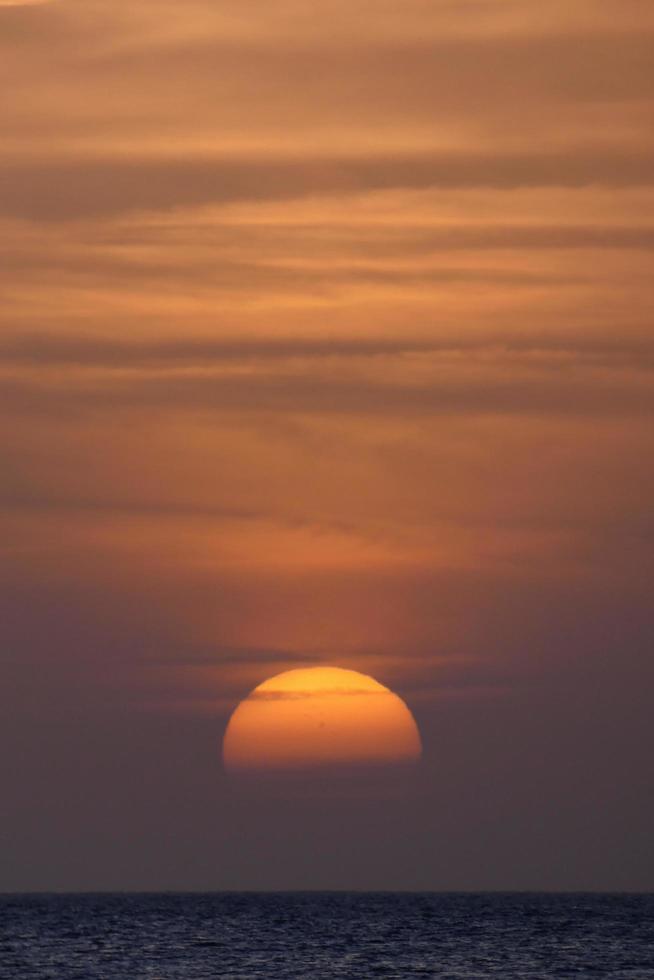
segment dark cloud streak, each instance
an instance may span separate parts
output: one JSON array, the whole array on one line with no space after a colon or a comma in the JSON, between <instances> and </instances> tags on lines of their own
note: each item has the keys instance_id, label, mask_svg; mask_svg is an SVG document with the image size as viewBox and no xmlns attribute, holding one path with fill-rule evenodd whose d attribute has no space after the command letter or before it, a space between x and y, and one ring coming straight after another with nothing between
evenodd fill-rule
<instances>
[{"instance_id":1,"label":"dark cloud streak","mask_svg":"<svg viewBox=\"0 0 654 980\"><path fill-rule=\"evenodd\" d=\"M528 359L540 354L557 366L562 366L561 358L573 358L578 366L585 364L618 368L647 369L653 366L654 343L643 337L618 337L610 331L599 335L563 330L558 338L553 332L521 334L506 330L490 338L487 331L481 336L448 335L442 330L438 339L418 336L399 338L380 337L326 338L301 337L258 340L254 338L241 340L222 336L207 338L133 340L43 333L5 335L0 341L0 361L8 365L40 366L60 365L134 369L161 366L194 366L208 367L226 362L275 361L294 359L314 361L334 358L353 359L409 355L490 355L498 360L511 355Z\"/></svg>"},{"instance_id":2,"label":"dark cloud streak","mask_svg":"<svg viewBox=\"0 0 654 980\"><path fill-rule=\"evenodd\" d=\"M243 201L293 200L306 196L400 188L461 188L580 187L595 185L617 188L654 185L654 170L650 153L571 147L568 152L444 154L381 156L364 158L330 157L303 160L277 158L180 160L136 159L49 161L45 164L0 162L0 213L8 216L47 221L61 221L204 204Z\"/></svg>"}]
</instances>

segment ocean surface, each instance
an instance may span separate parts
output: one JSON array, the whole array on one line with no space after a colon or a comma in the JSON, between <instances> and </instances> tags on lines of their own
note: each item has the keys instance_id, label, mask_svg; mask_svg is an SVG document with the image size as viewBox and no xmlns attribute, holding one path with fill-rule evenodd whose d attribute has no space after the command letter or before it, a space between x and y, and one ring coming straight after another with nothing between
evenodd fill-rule
<instances>
[{"instance_id":1,"label":"ocean surface","mask_svg":"<svg viewBox=\"0 0 654 980\"><path fill-rule=\"evenodd\" d=\"M611 978L623 980L654 980L654 896L634 895L311 893L234 894L68 895L0 896L0 977L4 980L167 980L237 980L291 978L445 978L452 980L487 978L548 980L552 978Z\"/></svg>"}]
</instances>

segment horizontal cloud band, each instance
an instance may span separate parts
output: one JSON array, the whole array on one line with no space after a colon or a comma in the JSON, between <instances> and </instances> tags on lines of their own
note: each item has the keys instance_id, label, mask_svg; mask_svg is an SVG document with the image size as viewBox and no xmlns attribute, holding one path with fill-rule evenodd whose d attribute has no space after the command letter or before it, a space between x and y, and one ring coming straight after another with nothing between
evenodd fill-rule
<instances>
[{"instance_id":1,"label":"horizontal cloud band","mask_svg":"<svg viewBox=\"0 0 654 980\"><path fill-rule=\"evenodd\" d=\"M580 187L592 184L619 187L654 185L654 171L650 154L571 147L566 153L456 153L355 157L340 156L319 158L165 159L52 159L45 163L0 161L0 214L38 220L69 220L138 211L156 210L200 204L293 199L305 196L399 188L461 188Z\"/></svg>"}]
</instances>

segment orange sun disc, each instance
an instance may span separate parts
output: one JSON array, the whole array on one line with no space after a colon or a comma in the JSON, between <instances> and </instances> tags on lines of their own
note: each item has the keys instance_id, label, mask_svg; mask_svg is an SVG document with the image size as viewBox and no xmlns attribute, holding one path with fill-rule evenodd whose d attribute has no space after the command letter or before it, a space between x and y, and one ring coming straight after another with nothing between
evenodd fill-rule
<instances>
[{"instance_id":1,"label":"orange sun disc","mask_svg":"<svg viewBox=\"0 0 654 980\"><path fill-rule=\"evenodd\" d=\"M265 681L253 690L235 709L228 723L223 742L223 760L228 772L290 770L329 766L373 765L415 762L421 755L421 740L414 718L402 699L371 677L355 671L332 667L317 667L283 672Z\"/></svg>"}]
</instances>

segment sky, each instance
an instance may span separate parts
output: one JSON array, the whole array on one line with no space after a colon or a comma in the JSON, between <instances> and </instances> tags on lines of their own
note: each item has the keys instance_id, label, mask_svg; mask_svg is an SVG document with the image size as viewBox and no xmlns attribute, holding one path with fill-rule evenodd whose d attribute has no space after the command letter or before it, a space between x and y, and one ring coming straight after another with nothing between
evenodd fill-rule
<instances>
[{"instance_id":1,"label":"sky","mask_svg":"<svg viewBox=\"0 0 654 980\"><path fill-rule=\"evenodd\" d=\"M0 891L139 889L654 889L652 734L654 367L652 251L654 247L654 8L649 0L407 0L65 0L4 3L0 7ZM230 712L255 686L279 671L325 663L368 673L403 697L421 729L424 759L406 784L275 784L242 791L221 772L220 745Z\"/></svg>"}]
</instances>

